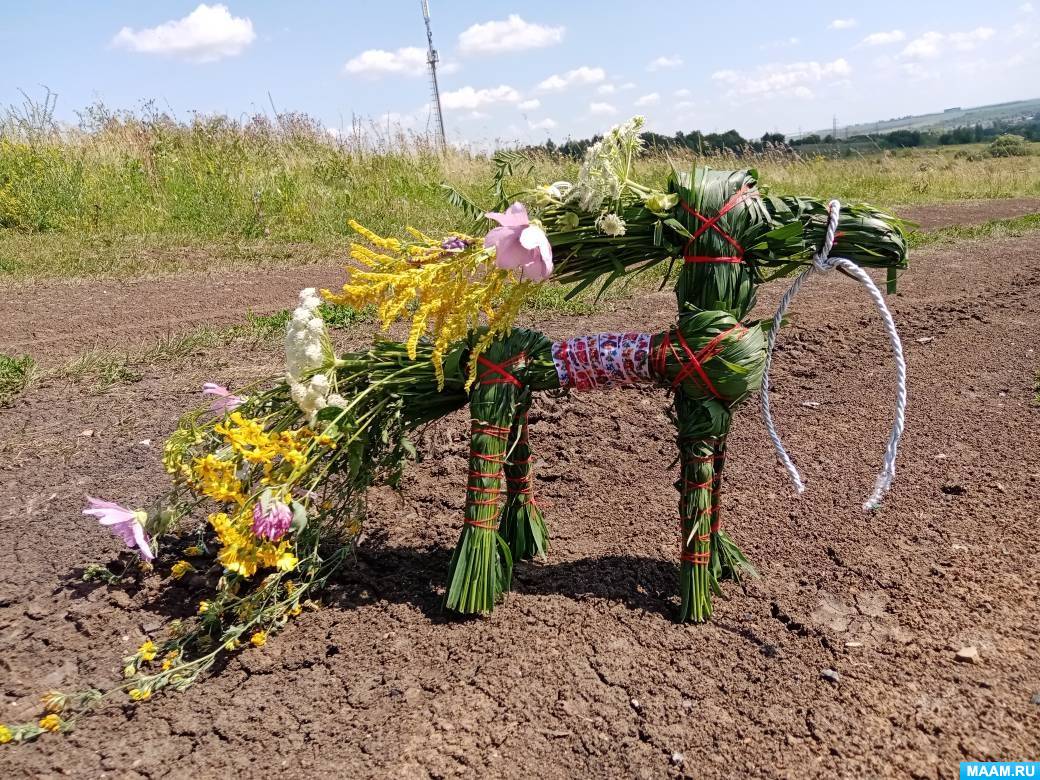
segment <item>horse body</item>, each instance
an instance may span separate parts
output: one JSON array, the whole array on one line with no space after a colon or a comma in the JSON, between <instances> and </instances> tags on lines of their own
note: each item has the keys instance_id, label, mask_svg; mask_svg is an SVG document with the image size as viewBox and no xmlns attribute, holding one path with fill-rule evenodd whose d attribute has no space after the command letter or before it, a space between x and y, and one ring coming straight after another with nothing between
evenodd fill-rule
<instances>
[{"instance_id":1,"label":"horse body","mask_svg":"<svg viewBox=\"0 0 1040 780\"><path fill-rule=\"evenodd\" d=\"M770 197L759 192L754 172L695 169L688 173L675 173L669 187L679 201L670 218L661 218L668 231L650 264L667 258L682 264L675 281L678 315L675 327L656 334L603 334L553 343L539 333L517 328L490 342L479 329L469 334L468 345L481 344L475 384L466 392L467 343L456 346L452 363L455 374L446 387L440 374L442 414L469 404L472 429L464 524L450 566L445 606L460 613L489 613L510 582L513 562L546 555L549 538L543 513L535 498L528 416L532 393L562 388L587 389L643 382L657 383L672 392L680 474L676 483L681 544L679 576L679 621L707 621L723 580L738 580L751 566L721 526L720 502L727 441L734 407L760 388L766 356L762 325L748 320L765 267L783 275L810 261L805 247L820 246L825 230L845 244L842 249L860 262L889 268L905 266L906 248L897 220L864 206L829 215L826 207L811 199ZM608 282L629 271L637 258L618 264ZM560 251L560 278L568 280L567 251ZM873 248L863 237L876 238L882 249Z\"/></svg>"}]
</instances>

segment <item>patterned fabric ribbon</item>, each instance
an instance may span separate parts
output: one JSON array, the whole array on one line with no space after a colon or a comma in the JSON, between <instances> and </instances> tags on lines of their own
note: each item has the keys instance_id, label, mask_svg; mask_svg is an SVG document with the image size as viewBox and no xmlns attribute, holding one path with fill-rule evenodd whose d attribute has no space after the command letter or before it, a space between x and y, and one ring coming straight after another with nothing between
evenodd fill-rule
<instances>
[{"instance_id":1,"label":"patterned fabric ribbon","mask_svg":"<svg viewBox=\"0 0 1040 780\"><path fill-rule=\"evenodd\" d=\"M649 361L651 334L628 332L624 333L603 333L577 337L552 343L551 352L561 387L582 391L597 388L608 388L640 382L651 381Z\"/></svg>"}]
</instances>

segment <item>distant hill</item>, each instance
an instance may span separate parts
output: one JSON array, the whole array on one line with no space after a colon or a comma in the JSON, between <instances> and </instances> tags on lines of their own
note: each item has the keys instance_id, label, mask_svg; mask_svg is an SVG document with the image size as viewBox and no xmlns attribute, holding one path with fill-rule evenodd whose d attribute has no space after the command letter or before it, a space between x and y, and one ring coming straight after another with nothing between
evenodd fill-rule
<instances>
[{"instance_id":1,"label":"distant hill","mask_svg":"<svg viewBox=\"0 0 1040 780\"><path fill-rule=\"evenodd\" d=\"M874 134L890 132L896 130L947 130L959 127L980 124L985 126L999 120L1014 121L1040 116L1040 98L967 108L952 107L940 112L902 117L880 121L839 126L837 130L837 137L842 138L862 134ZM792 139L818 133L821 137L834 133L831 126L790 136Z\"/></svg>"}]
</instances>

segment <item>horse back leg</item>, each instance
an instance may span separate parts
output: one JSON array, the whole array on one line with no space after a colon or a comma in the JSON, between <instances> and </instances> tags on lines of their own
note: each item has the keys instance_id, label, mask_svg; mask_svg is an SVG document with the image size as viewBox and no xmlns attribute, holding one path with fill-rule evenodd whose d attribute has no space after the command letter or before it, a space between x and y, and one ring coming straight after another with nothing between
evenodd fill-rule
<instances>
[{"instance_id":1,"label":"horse back leg","mask_svg":"<svg viewBox=\"0 0 1040 780\"><path fill-rule=\"evenodd\" d=\"M534 498L533 457L529 441L529 419L530 397L518 404L513 420L510 435L510 452L505 467L507 498L500 529L501 534L510 548L514 561L536 558L545 558L548 550L548 532L541 509Z\"/></svg>"}]
</instances>

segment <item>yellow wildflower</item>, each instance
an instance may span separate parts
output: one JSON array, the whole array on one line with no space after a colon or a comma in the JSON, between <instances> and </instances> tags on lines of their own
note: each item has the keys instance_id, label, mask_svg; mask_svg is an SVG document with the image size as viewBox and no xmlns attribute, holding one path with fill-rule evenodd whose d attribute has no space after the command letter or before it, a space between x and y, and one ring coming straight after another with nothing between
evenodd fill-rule
<instances>
[{"instance_id":1,"label":"yellow wildflower","mask_svg":"<svg viewBox=\"0 0 1040 780\"><path fill-rule=\"evenodd\" d=\"M196 435L189 427L181 427L174 431L164 444L162 462L165 470L179 481L190 481L192 474L191 469L184 461L189 448L192 444L196 443Z\"/></svg>"},{"instance_id":2,"label":"yellow wildflower","mask_svg":"<svg viewBox=\"0 0 1040 780\"><path fill-rule=\"evenodd\" d=\"M292 580L286 580L284 583L285 591L286 589L287 594L291 596L293 594L297 587L296 583Z\"/></svg>"},{"instance_id":3,"label":"yellow wildflower","mask_svg":"<svg viewBox=\"0 0 1040 780\"><path fill-rule=\"evenodd\" d=\"M251 577L258 570L257 549L252 545L226 545L217 556L221 563L227 570L241 575L245 577Z\"/></svg>"},{"instance_id":4,"label":"yellow wildflower","mask_svg":"<svg viewBox=\"0 0 1040 780\"><path fill-rule=\"evenodd\" d=\"M225 642L223 646L226 651L232 651L236 649L241 646L240 639L235 638Z\"/></svg>"},{"instance_id":5,"label":"yellow wildflower","mask_svg":"<svg viewBox=\"0 0 1040 780\"><path fill-rule=\"evenodd\" d=\"M211 602L204 600L198 604L197 614L202 615L206 614L210 610L211 606Z\"/></svg>"},{"instance_id":6,"label":"yellow wildflower","mask_svg":"<svg viewBox=\"0 0 1040 780\"><path fill-rule=\"evenodd\" d=\"M162 663L161 667L163 672L171 670L174 662L170 659L165 659Z\"/></svg>"},{"instance_id":7,"label":"yellow wildflower","mask_svg":"<svg viewBox=\"0 0 1040 780\"><path fill-rule=\"evenodd\" d=\"M236 503L240 505L245 503L245 498L242 492L242 487L236 475L236 467L233 462L221 460L212 454L195 459L192 464L192 485L197 491L219 503Z\"/></svg>"},{"instance_id":8,"label":"yellow wildflower","mask_svg":"<svg viewBox=\"0 0 1040 780\"><path fill-rule=\"evenodd\" d=\"M174 579L179 579L190 572L195 571L195 566L184 560L179 560L171 567L171 574Z\"/></svg>"},{"instance_id":9,"label":"yellow wildflower","mask_svg":"<svg viewBox=\"0 0 1040 780\"><path fill-rule=\"evenodd\" d=\"M67 702L67 697L63 694L57 691L49 691L42 696L42 701L44 708L47 713L59 713L64 710Z\"/></svg>"},{"instance_id":10,"label":"yellow wildflower","mask_svg":"<svg viewBox=\"0 0 1040 780\"><path fill-rule=\"evenodd\" d=\"M130 698L134 701L147 701L151 696L151 691L146 688L134 688L129 691Z\"/></svg>"},{"instance_id":11,"label":"yellow wildflower","mask_svg":"<svg viewBox=\"0 0 1040 780\"><path fill-rule=\"evenodd\" d=\"M351 219L348 223L352 229L361 235L373 245L381 249L385 249L393 251L400 251L401 247L401 243L398 239L381 237L366 228L355 221Z\"/></svg>"},{"instance_id":12,"label":"yellow wildflower","mask_svg":"<svg viewBox=\"0 0 1040 780\"><path fill-rule=\"evenodd\" d=\"M123 672L124 678L128 678L133 677L136 673L136 668L133 664L129 664L123 668Z\"/></svg>"},{"instance_id":13,"label":"yellow wildflower","mask_svg":"<svg viewBox=\"0 0 1040 780\"><path fill-rule=\"evenodd\" d=\"M262 630L258 630L251 635L250 640L251 644L256 647L262 647L266 644L267 638L267 633Z\"/></svg>"},{"instance_id":14,"label":"yellow wildflower","mask_svg":"<svg viewBox=\"0 0 1040 780\"><path fill-rule=\"evenodd\" d=\"M410 356L414 359L422 334L430 329L433 339L432 361L439 384L444 384L443 359L450 346L461 339L487 315L490 322L489 338L471 352L469 382L475 381L478 355L494 337L508 331L532 287L532 282L517 280L515 273L495 266L492 253L482 248L477 240L454 233L450 238L459 240L466 248L462 251L447 251L439 241L414 230L409 231L417 242L404 246L392 239L385 239L352 222L354 229L371 244L389 252L381 254L357 243L351 245L350 254L362 267L351 270L349 282L337 293L322 289L322 295L332 302L360 308L374 306L385 330L400 317L411 316L412 323L406 343Z\"/></svg>"},{"instance_id":15,"label":"yellow wildflower","mask_svg":"<svg viewBox=\"0 0 1040 780\"><path fill-rule=\"evenodd\" d=\"M293 605L291 609L289 610L289 614L294 617L302 613L302 608L299 603Z\"/></svg>"},{"instance_id":16,"label":"yellow wildflower","mask_svg":"<svg viewBox=\"0 0 1040 780\"><path fill-rule=\"evenodd\" d=\"M13 733L11 729L5 725L0 724L0 744L5 744L10 742L13 738Z\"/></svg>"},{"instance_id":17,"label":"yellow wildflower","mask_svg":"<svg viewBox=\"0 0 1040 780\"><path fill-rule=\"evenodd\" d=\"M192 557L196 557L201 555L205 552L201 546L191 546L186 548L184 552L186 556Z\"/></svg>"},{"instance_id":18,"label":"yellow wildflower","mask_svg":"<svg viewBox=\"0 0 1040 780\"><path fill-rule=\"evenodd\" d=\"M299 563L298 558L292 553L288 551L284 551L279 554L276 563L276 567L279 571L288 572L295 570Z\"/></svg>"},{"instance_id":19,"label":"yellow wildflower","mask_svg":"<svg viewBox=\"0 0 1040 780\"><path fill-rule=\"evenodd\" d=\"M64 723L60 716L52 713L45 716L38 723L40 729L51 732L59 732Z\"/></svg>"},{"instance_id":20,"label":"yellow wildflower","mask_svg":"<svg viewBox=\"0 0 1040 780\"><path fill-rule=\"evenodd\" d=\"M283 541L276 545L268 542L261 545L257 551L259 561L261 565L267 568L275 568L283 572L291 572L296 568L299 562L298 558L293 554L290 542Z\"/></svg>"},{"instance_id":21,"label":"yellow wildflower","mask_svg":"<svg viewBox=\"0 0 1040 780\"><path fill-rule=\"evenodd\" d=\"M231 412L226 421L214 426L214 431L223 436L237 453L250 462L269 464L279 453L280 434L265 432L261 423L253 419L244 417L241 412Z\"/></svg>"},{"instance_id":22,"label":"yellow wildflower","mask_svg":"<svg viewBox=\"0 0 1040 780\"><path fill-rule=\"evenodd\" d=\"M150 639L142 644L138 650L138 655L145 661L150 662L157 656L157 647Z\"/></svg>"}]
</instances>

